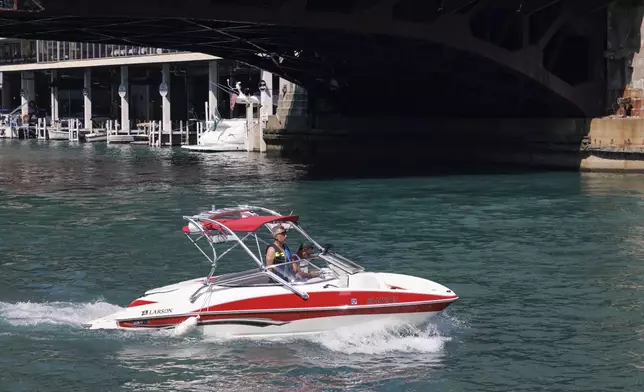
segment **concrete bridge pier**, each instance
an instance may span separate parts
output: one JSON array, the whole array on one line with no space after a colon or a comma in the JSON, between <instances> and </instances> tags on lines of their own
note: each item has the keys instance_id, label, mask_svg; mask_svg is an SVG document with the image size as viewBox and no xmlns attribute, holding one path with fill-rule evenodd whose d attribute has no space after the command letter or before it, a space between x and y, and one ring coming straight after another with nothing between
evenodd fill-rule
<instances>
[{"instance_id":1,"label":"concrete bridge pier","mask_svg":"<svg viewBox=\"0 0 644 392\"><path fill-rule=\"evenodd\" d=\"M83 104L84 112L84 129L85 129L91 132L93 128L92 119L92 102L91 98L92 92L91 68L84 69L83 88L83 96L84 106Z\"/></svg>"},{"instance_id":2,"label":"concrete bridge pier","mask_svg":"<svg viewBox=\"0 0 644 392\"><path fill-rule=\"evenodd\" d=\"M273 105L273 77L272 73L265 71L261 71L260 84L260 123L259 146L259 152L265 152L267 147L264 138L264 131L267 126L269 117L274 116Z\"/></svg>"},{"instance_id":3,"label":"concrete bridge pier","mask_svg":"<svg viewBox=\"0 0 644 392\"><path fill-rule=\"evenodd\" d=\"M219 89L217 86L219 82L219 72L218 63L215 59L214 61L208 61L208 107L209 113L206 113L206 121L212 121L215 119L217 110Z\"/></svg>"},{"instance_id":4,"label":"concrete bridge pier","mask_svg":"<svg viewBox=\"0 0 644 392\"><path fill-rule=\"evenodd\" d=\"M50 76L50 97L51 107L50 111L51 121L52 124L59 120L59 88L57 82L58 73L56 70L52 70Z\"/></svg>"},{"instance_id":5,"label":"concrete bridge pier","mask_svg":"<svg viewBox=\"0 0 644 392\"><path fill-rule=\"evenodd\" d=\"M268 115L266 129L271 130L298 131L307 130L311 128L311 113L309 113L309 100L308 93L305 88L280 77L279 82L277 109L275 116Z\"/></svg>"},{"instance_id":6,"label":"concrete bridge pier","mask_svg":"<svg viewBox=\"0 0 644 392\"><path fill-rule=\"evenodd\" d=\"M7 73L2 71L0 78L1 78L0 83L2 88L1 103L3 108L7 110L12 110L11 84Z\"/></svg>"},{"instance_id":7,"label":"concrete bridge pier","mask_svg":"<svg viewBox=\"0 0 644 392\"><path fill-rule=\"evenodd\" d=\"M22 114L23 118L29 115L29 102L33 101L35 97L35 86L34 71L23 71L21 74L21 91L20 91L22 110Z\"/></svg>"},{"instance_id":8,"label":"concrete bridge pier","mask_svg":"<svg viewBox=\"0 0 644 392\"><path fill-rule=\"evenodd\" d=\"M171 106L171 85L170 64L162 64L162 80L161 84L159 88L159 94L161 95L162 105L162 128L163 132L168 132L170 140L172 139Z\"/></svg>"},{"instance_id":9,"label":"concrete bridge pier","mask_svg":"<svg viewBox=\"0 0 644 392\"><path fill-rule=\"evenodd\" d=\"M118 88L118 92L120 97L121 109L121 130L129 134L130 128L129 103L129 87L128 66L120 66L120 84Z\"/></svg>"}]
</instances>

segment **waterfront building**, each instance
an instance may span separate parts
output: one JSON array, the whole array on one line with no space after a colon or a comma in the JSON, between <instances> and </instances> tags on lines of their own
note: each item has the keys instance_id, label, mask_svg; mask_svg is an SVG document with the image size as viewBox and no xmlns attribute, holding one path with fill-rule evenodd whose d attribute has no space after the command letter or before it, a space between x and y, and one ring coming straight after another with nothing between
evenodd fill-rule
<instances>
[{"instance_id":1,"label":"waterfront building","mask_svg":"<svg viewBox=\"0 0 644 392\"><path fill-rule=\"evenodd\" d=\"M50 122L66 118L75 118L84 122L86 129L108 120L118 120L123 131L143 123L160 120L168 128L181 121L213 118L216 109L223 118L245 117L245 108L233 105L235 97L218 86L234 85L240 81L243 89L257 95L260 81L264 81L270 92L271 101L267 113L273 114L280 82L269 73L241 63L205 54L135 46L0 38L0 103L4 113L21 107L23 116L33 114Z\"/></svg>"}]
</instances>

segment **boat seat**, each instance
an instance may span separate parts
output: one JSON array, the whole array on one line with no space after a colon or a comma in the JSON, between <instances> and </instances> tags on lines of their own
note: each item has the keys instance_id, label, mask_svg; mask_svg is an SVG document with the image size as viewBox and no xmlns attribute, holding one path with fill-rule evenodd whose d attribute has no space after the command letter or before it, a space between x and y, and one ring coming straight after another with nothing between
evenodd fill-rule
<instances>
[{"instance_id":1,"label":"boat seat","mask_svg":"<svg viewBox=\"0 0 644 392\"><path fill-rule=\"evenodd\" d=\"M372 272L364 272L349 276L349 288L364 289L388 289L388 287L380 277L376 273Z\"/></svg>"}]
</instances>

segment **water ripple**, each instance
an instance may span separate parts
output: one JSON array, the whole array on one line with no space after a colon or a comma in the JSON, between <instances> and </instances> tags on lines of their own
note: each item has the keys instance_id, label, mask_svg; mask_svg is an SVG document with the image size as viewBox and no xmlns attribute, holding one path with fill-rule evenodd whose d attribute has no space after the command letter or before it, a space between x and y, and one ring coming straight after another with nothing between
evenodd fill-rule
<instances>
[{"instance_id":1,"label":"water ripple","mask_svg":"<svg viewBox=\"0 0 644 392\"><path fill-rule=\"evenodd\" d=\"M640 175L537 173L518 175L470 175L415 178L314 180L307 166L293 164L280 158L255 154L189 154L177 149L0 140L0 265L0 369L0 384L10 390L40 390L44 384L51 390L161 390L428 391L571 391L642 390L644 362L644 263L644 178ZM181 233L181 215L233 203L257 204L300 214L305 228L323 243L329 243L373 270L396 271L433 279L454 289L461 299L425 330L351 331L319 338L275 341L211 341L199 336L176 337L162 334L127 334L82 330L81 323L121 308L149 288L204 275L206 266Z\"/></svg>"}]
</instances>

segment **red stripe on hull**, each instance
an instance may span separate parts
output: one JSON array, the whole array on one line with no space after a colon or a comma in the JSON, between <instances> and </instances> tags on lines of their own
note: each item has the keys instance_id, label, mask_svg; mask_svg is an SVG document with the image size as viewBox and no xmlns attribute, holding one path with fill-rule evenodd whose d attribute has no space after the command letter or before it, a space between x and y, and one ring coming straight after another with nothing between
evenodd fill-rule
<instances>
[{"instance_id":1,"label":"red stripe on hull","mask_svg":"<svg viewBox=\"0 0 644 392\"><path fill-rule=\"evenodd\" d=\"M284 312L263 312L217 315L206 315L200 317L202 321L232 318L267 318L275 321L290 322L306 319L327 317L382 314L411 313L438 312L448 307L450 303L434 303L432 304L418 304L395 306L367 308L363 308L357 307L353 308L330 310L320 310Z\"/></svg>"},{"instance_id":2,"label":"red stripe on hull","mask_svg":"<svg viewBox=\"0 0 644 392\"><path fill-rule=\"evenodd\" d=\"M150 301L138 299L134 301L127 306L128 308L145 305L157 303L158 302L152 301Z\"/></svg>"},{"instance_id":3,"label":"red stripe on hull","mask_svg":"<svg viewBox=\"0 0 644 392\"><path fill-rule=\"evenodd\" d=\"M291 293L260 297L234 301L195 310L194 312L223 311L236 311L248 309L260 310L279 309L306 309L322 307L334 307L347 305L351 306L422 302L444 300L456 300L458 296L444 296L406 292L376 291L330 291L326 292L317 292L309 293L309 300L304 300L300 297Z\"/></svg>"},{"instance_id":4,"label":"red stripe on hull","mask_svg":"<svg viewBox=\"0 0 644 392\"><path fill-rule=\"evenodd\" d=\"M439 312L443 310L451 304L451 302L441 302L443 303L419 304L409 304L397 306L375 307L349 307L345 309L321 310L297 310L285 312L275 312L274 308L263 312L233 313L229 314L209 315L200 315L201 322L216 320L237 319L269 319L274 321L289 322L307 319L340 316L380 314L413 313ZM181 316L179 317L172 317L122 322L118 322L121 327L137 328L138 327L164 327L178 324L186 320L190 316Z\"/></svg>"}]
</instances>

